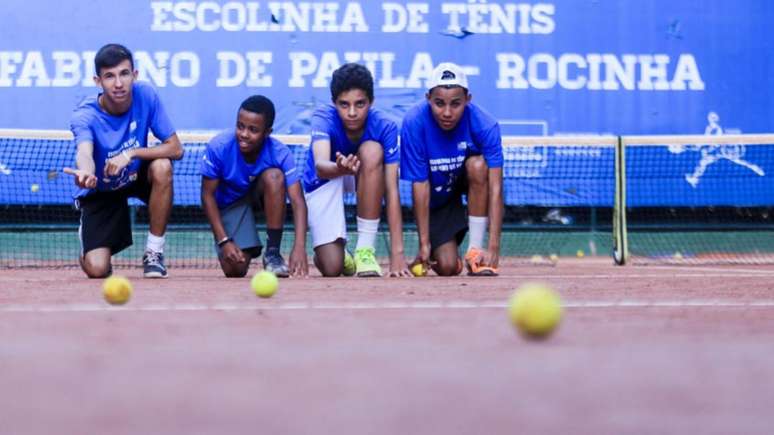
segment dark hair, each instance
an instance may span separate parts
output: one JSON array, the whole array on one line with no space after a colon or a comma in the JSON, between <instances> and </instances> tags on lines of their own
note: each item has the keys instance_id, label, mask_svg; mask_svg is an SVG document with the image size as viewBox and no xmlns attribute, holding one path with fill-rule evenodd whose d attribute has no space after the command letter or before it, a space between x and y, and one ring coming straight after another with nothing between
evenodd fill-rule
<instances>
[{"instance_id":1,"label":"dark hair","mask_svg":"<svg viewBox=\"0 0 774 435\"><path fill-rule=\"evenodd\" d=\"M264 116L265 128L272 128L275 117L275 110L274 105L270 99L261 95L253 95L244 100L240 106L240 110L244 110Z\"/></svg>"},{"instance_id":2,"label":"dark hair","mask_svg":"<svg viewBox=\"0 0 774 435\"><path fill-rule=\"evenodd\" d=\"M111 68L116 66L124 60L129 60L132 70L134 70L133 56L130 50L123 45L111 43L104 46L98 51L94 59L95 67L95 71L98 77L99 76L102 68Z\"/></svg>"},{"instance_id":3,"label":"dark hair","mask_svg":"<svg viewBox=\"0 0 774 435\"><path fill-rule=\"evenodd\" d=\"M347 63L338 68L333 74L330 85L332 100L335 102L339 95L344 92L354 89L359 89L365 92L369 100L373 102L374 97L373 90L373 78L370 72L365 66L354 63Z\"/></svg>"}]
</instances>

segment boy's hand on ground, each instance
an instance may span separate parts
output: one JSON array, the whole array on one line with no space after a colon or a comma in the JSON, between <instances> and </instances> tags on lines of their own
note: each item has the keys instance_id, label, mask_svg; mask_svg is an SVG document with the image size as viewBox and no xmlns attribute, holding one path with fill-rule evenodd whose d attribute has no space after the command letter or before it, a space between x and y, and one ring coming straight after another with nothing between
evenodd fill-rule
<instances>
[{"instance_id":1,"label":"boy's hand on ground","mask_svg":"<svg viewBox=\"0 0 774 435\"><path fill-rule=\"evenodd\" d=\"M308 277L309 268L308 267L308 262L305 250L299 247L294 247L290 254L289 261L289 265L291 276L296 277L304 278Z\"/></svg>"},{"instance_id":2,"label":"boy's hand on ground","mask_svg":"<svg viewBox=\"0 0 774 435\"><path fill-rule=\"evenodd\" d=\"M390 259L390 270L387 276L390 277L411 277L412 275L408 268L406 261L402 254L397 254L395 255L391 254Z\"/></svg>"}]
</instances>

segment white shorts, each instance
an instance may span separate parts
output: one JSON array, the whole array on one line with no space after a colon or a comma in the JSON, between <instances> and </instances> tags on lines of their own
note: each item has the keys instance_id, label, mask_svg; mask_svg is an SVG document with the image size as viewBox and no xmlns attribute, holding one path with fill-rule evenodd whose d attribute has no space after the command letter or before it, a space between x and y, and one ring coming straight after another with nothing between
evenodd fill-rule
<instances>
[{"instance_id":1,"label":"white shorts","mask_svg":"<svg viewBox=\"0 0 774 435\"><path fill-rule=\"evenodd\" d=\"M339 239L347 240L346 221L344 206L344 192L353 192L355 188L354 176L343 176L331 180L311 193L304 193L308 211L308 224L312 240L312 248L334 242Z\"/></svg>"}]
</instances>

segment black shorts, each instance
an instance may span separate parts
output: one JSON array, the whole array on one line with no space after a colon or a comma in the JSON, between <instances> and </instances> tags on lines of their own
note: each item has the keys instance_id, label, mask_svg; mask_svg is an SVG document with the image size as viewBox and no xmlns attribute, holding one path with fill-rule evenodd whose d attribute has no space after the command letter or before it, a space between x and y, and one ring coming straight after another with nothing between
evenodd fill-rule
<instances>
[{"instance_id":1,"label":"black shorts","mask_svg":"<svg viewBox=\"0 0 774 435\"><path fill-rule=\"evenodd\" d=\"M148 170L149 162L144 161L139 170L137 180L128 186L115 191L106 191L96 192L76 200L76 206L81 212L79 234L81 245L81 255L98 248L108 247L112 255L119 253L133 243L131 224L129 211L128 198L133 197L140 199L147 204L150 196L151 186L148 180Z\"/></svg>"},{"instance_id":2,"label":"black shorts","mask_svg":"<svg viewBox=\"0 0 774 435\"><path fill-rule=\"evenodd\" d=\"M461 195L455 195L444 205L434 210L430 210L429 221L429 226L431 251L454 239L459 247L468 231L467 212L465 207L462 203Z\"/></svg>"}]
</instances>

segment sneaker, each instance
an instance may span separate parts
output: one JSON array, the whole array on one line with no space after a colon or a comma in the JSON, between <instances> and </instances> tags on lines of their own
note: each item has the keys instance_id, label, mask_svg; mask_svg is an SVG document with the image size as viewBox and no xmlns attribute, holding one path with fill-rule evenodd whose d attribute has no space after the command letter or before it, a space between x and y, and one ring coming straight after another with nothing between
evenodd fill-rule
<instances>
[{"instance_id":1,"label":"sneaker","mask_svg":"<svg viewBox=\"0 0 774 435\"><path fill-rule=\"evenodd\" d=\"M356 271L356 265L355 260L353 256L349 251L349 250L345 248L344 253L344 260L343 275L349 277L355 275Z\"/></svg>"},{"instance_id":2,"label":"sneaker","mask_svg":"<svg viewBox=\"0 0 774 435\"><path fill-rule=\"evenodd\" d=\"M381 269L375 257L375 250L371 247L366 247L364 248L360 248L355 251L355 262L357 274L358 277L381 277Z\"/></svg>"},{"instance_id":3,"label":"sneaker","mask_svg":"<svg viewBox=\"0 0 774 435\"><path fill-rule=\"evenodd\" d=\"M361 277L361 278L377 276L382 276L382 269L376 260L376 256L374 253L374 248L362 248L355 250L355 270L357 270L357 276Z\"/></svg>"},{"instance_id":4,"label":"sneaker","mask_svg":"<svg viewBox=\"0 0 774 435\"><path fill-rule=\"evenodd\" d=\"M482 264L481 261L483 255L483 251L477 248L470 248L465 256L465 264L468 271L468 275L473 276L498 276L498 269Z\"/></svg>"},{"instance_id":5,"label":"sneaker","mask_svg":"<svg viewBox=\"0 0 774 435\"><path fill-rule=\"evenodd\" d=\"M164 257L162 253L151 251L146 251L143 257L144 278L167 278L168 276L166 267L164 265Z\"/></svg>"},{"instance_id":6,"label":"sneaker","mask_svg":"<svg viewBox=\"0 0 774 435\"><path fill-rule=\"evenodd\" d=\"M268 248L263 255L263 266L264 270L271 272L280 278L284 278L289 277L289 270L287 265L278 248Z\"/></svg>"}]
</instances>

